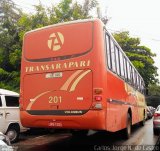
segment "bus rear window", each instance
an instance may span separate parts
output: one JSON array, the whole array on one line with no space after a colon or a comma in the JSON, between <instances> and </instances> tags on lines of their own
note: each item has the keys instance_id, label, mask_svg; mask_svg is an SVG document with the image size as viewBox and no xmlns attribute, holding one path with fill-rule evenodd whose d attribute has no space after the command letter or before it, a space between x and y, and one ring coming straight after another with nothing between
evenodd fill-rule
<instances>
[{"instance_id":1,"label":"bus rear window","mask_svg":"<svg viewBox=\"0 0 160 151\"><path fill-rule=\"evenodd\" d=\"M29 61L50 61L47 59L56 58L61 58L65 59L71 57L79 56L84 54L91 50L92 49L93 29L93 23L91 22L87 22L85 23L75 23L57 26L50 26L46 28L37 30L26 34L24 40L23 50L24 52L24 57Z\"/></svg>"}]
</instances>

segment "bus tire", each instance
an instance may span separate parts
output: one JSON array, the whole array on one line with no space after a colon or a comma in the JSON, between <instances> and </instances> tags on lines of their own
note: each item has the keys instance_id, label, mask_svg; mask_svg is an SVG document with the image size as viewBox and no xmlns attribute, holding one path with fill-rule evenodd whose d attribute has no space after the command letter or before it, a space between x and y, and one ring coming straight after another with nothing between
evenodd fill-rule
<instances>
[{"instance_id":1,"label":"bus tire","mask_svg":"<svg viewBox=\"0 0 160 151\"><path fill-rule=\"evenodd\" d=\"M145 118L145 113L143 116L143 119L140 123L141 126L144 126L145 124L146 119Z\"/></svg>"},{"instance_id":2,"label":"bus tire","mask_svg":"<svg viewBox=\"0 0 160 151\"><path fill-rule=\"evenodd\" d=\"M159 135L159 131L157 129L153 128L154 135Z\"/></svg>"},{"instance_id":3,"label":"bus tire","mask_svg":"<svg viewBox=\"0 0 160 151\"><path fill-rule=\"evenodd\" d=\"M132 120L131 116L128 112L127 114L126 123L126 128L124 130L124 135L125 139L129 139L131 134L131 130Z\"/></svg>"}]
</instances>

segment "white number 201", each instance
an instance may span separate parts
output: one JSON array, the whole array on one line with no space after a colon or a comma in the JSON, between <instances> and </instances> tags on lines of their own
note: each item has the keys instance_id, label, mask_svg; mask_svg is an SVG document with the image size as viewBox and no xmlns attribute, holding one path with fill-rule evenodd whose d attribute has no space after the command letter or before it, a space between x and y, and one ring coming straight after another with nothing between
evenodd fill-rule
<instances>
[{"instance_id":1,"label":"white number 201","mask_svg":"<svg viewBox=\"0 0 160 151\"><path fill-rule=\"evenodd\" d=\"M62 101L62 97L60 96L49 96L49 103L56 103L54 104L58 103L61 103Z\"/></svg>"}]
</instances>

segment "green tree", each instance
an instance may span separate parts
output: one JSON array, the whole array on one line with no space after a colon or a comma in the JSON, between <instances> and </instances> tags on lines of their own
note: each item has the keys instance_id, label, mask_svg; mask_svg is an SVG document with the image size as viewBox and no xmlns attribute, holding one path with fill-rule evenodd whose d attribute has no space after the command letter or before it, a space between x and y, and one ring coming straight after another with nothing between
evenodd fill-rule
<instances>
[{"instance_id":1,"label":"green tree","mask_svg":"<svg viewBox=\"0 0 160 151\"><path fill-rule=\"evenodd\" d=\"M123 50L129 58L133 64L137 69L143 78L145 82L147 88L149 85L150 84L154 84L158 82L157 78L156 77L158 76L157 72L157 68L154 64L153 56L154 57L157 55L153 53L152 53L150 48L149 48L145 46L140 45L140 39L138 38L134 38L130 36L128 31L123 31L125 32L114 33L114 37L117 41Z\"/></svg>"},{"instance_id":2,"label":"green tree","mask_svg":"<svg viewBox=\"0 0 160 151\"><path fill-rule=\"evenodd\" d=\"M150 84L148 88L149 95L152 96L160 96L160 85L154 84Z\"/></svg>"},{"instance_id":3,"label":"green tree","mask_svg":"<svg viewBox=\"0 0 160 151\"><path fill-rule=\"evenodd\" d=\"M21 10L16 7L12 0L0 0L0 45L0 88L13 89L17 91L18 91L19 79L20 63L17 63L17 61L20 61L20 57L18 55L21 51L21 43L19 42L18 29L17 23L19 19L21 16ZM16 64L14 64L14 61L17 57Z\"/></svg>"},{"instance_id":4,"label":"green tree","mask_svg":"<svg viewBox=\"0 0 160 151\"><path fill-rule=\"evenodd\" d=\"M52 5L51 7L45 8L40 2L39 5L34 5L36 12L33 14L29 14L22 12L19 8L18 10L17 6L12 0L0 0L0 56L0 88L4 88L16 91L19 91L20 73L20 64L22 48L22 44L24 33L33 29L38 28L45 26L62 22L70 21L74 20L87 18L91 18L90 12L95 8L96 8L97 2L96 0L85 0L83 4L79 4L78 2L70 0L61 0L61 2L57 5L56 6Z\"/></svg>"},{"instance_id":5,"label":"green tree","mask_svg":"<svg viewBox=\"0 0 160 151\"><path fill-rule=\"evenodd\" d=\"M73 2L72 0L62 0L59 4L55 6L53 4L51 7L45 8L40 2L39 5L34 6L36 10L36 13L34 14L25 14L24 12L18 23L20 30L19 35L22 42L23 39L23 35L24 37L25 32L29 31L33 29L39 28L45 26L58 23L76 20L81 19L91 18L90 12L95 8L96 8L98 4L96 0L85 0L83 4L79 4L77 1Z\"/></svg>"}]
</instances>

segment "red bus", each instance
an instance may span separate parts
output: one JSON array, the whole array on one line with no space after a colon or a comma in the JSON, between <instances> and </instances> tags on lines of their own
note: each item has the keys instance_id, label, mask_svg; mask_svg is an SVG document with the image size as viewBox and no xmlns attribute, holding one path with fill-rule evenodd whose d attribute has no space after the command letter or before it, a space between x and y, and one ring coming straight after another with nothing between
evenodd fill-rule
<instances>
[{"instance_id":1,"label":"red bus","mask_svg":"<svg viewBox=\"0 0 160 151\"><path fill-rule=\"evenodd\" d=\"M58 128L77 130L87 130L91 129L96 130L104 130L113 132L124 129L127 137L129 137L131 132L131 125L135 124L139 122L144 123L146 116L146 108L144 92L144 82L142 78L118 44L112 36L107 30L103 23L98 19L90 19L53 25L31 31L25 34L24 38L21 68L20 104L21 110L21 120L24 127L38 127L60 129Z\"/></svg>"}]
</instances>

